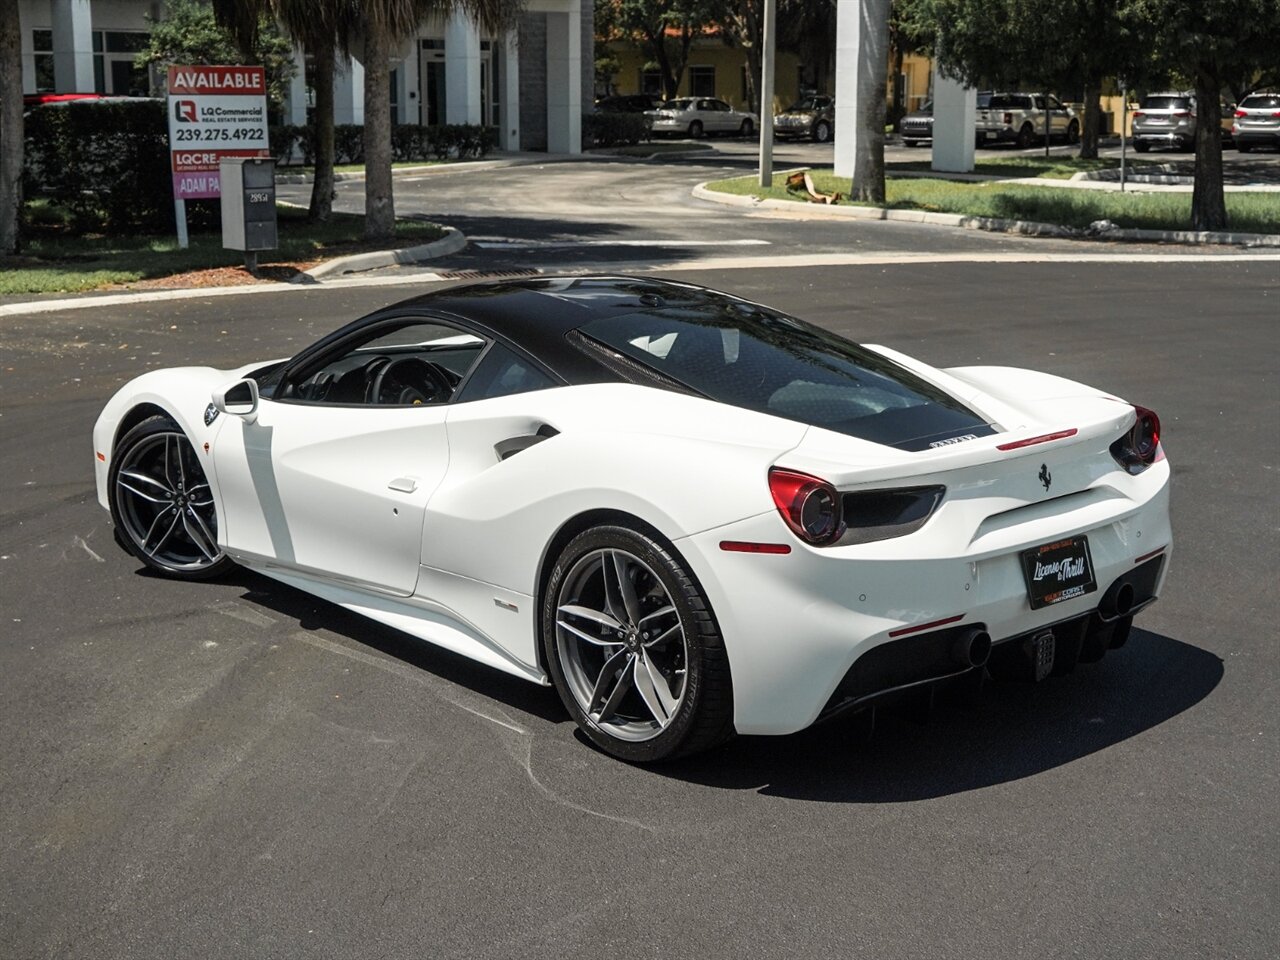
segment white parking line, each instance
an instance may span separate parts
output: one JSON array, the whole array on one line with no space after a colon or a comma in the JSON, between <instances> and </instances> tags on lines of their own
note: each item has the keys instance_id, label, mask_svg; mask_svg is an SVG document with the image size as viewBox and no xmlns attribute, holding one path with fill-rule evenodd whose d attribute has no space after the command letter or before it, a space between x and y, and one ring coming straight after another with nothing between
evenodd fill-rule
<instances>
[{"instance_id":1,"label":"white parking line","mask_svg":"<svg viewBox=\"0 0 1280 960\"><path fill-rule=\"evenodd\" d=\"M471 245L483 249L552 249L582 247L638 247L689 248L735 246L771 246L770 240L757 239L714 240L626 239L543 240L499 237L469 237Z\"/></svg>"}]
</instances>

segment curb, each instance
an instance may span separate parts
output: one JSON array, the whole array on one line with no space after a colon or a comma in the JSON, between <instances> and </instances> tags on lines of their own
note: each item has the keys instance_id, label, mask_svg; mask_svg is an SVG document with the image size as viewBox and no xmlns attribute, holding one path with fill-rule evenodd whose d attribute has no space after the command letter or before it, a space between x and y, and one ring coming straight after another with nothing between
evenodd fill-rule
<instances>
[{"instance_id":1,"label":"curb","mask_svg":"<svg viewBox=\"0 0 1280 960\"><path fill-rule=\"evenodd\" d=\"M1011 220L879 207L833 206L732 195L709 190L704 181L693 188L693 197L711 202L754 209L795 210L799 208L835 219L856 219L922 223L1021 235L1064 239L1151 242L1200 245L1207 244L1238 245L1254 247L1280 247L1280 235L1183 231L1166 231L1118 228L1106 221L1101 221L1087 229L1031 221Z\"/></svg>"},{"instance_id":2,"label":"curb","mask_svg":"<svg viewBox=\"0 0 1280 960\"><path fill-rule=\"evenodd\" d=\"M374 251L335 258L317 265L293 278L290 283L315 283L323 278L402 264L410 264L445 256L459 251L467 245L467 238L453 226L444 226L445 236L429 243L401 249Z\"/></svg>"},{"instance_id":3,"label":"curb","mask_svg":"<svg viewBox=\"0 0 1280 960\"><path fill-rule=\"evenodd\" d=\"M411 166L393 167L392 177L407 176L440 175L453 173L472 172L509 167L594 159L585 153L581 154L555 154L521 155L513 157L503 157L490 160L444 162ZM308 184L314 182L314 174L293 174L276 172L276 184ZM335 183L345 181L364 181L365 173L357 171L334 173Z\"/></svg>"}]
</instances>

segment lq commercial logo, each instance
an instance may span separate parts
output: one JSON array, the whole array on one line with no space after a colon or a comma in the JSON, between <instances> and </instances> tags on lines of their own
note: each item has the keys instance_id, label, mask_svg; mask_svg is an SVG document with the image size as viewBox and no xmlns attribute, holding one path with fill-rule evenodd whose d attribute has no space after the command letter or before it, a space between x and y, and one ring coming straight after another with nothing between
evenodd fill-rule
<instances>
[{"instance_id":1,"label":"lq commercial logo","mask_svg":"<svg viewBox=\"0 0 1280 960\"><path fill-rule=\"evenodd\" d=\"M197 118L196 103L191 100L174 100L174 117L178 122L191 123L197 122Z\"/></svg>"}]
</instances>

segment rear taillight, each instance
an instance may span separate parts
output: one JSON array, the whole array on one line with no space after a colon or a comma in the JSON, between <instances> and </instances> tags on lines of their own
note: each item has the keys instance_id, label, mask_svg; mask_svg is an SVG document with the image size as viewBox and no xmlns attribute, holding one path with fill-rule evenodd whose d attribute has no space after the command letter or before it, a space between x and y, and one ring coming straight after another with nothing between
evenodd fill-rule
<instances>
[{"instance_id":1,"label":"rear taillight","mask_svg":"<svg viewBox=\"0 0 1280 960\"><path fill-rule=\"evenodd\" d=\"M1013 116L1011 112L1005 112L1003 115L1003 123L1007 125L1011 125L1013 121Z\"/></svg>"},{"instance_id":2,"label":"rear taillight","mask_svg":"<svg viewBox=\"0 0 1280 960\"><path fill-rule=\"evenodd\" d=\"M1234 118L1244 118L1248 116L1247 112L1243 110L1237 109L1234 113Z\"/></svg>"},{"instance_id":3,"label":"rear taillight","mask_svg":"<svg viewBox=\"0 0 1280 960\"><path fill-rule=\"evenodd\" d=\"M806 474L777 468L769 470L768 480L771 495L783 519L791 530L803 541L815 546L829 545L839 538L843 529L840 498L832 485L824 480Z\"/></svg>"},{"instance_id":4,"label":"rear taillight","mask_svg":"<svg viewBox=\"0 0 1280 960\"><path fill-rule=\"evenodd\" d=\"M1145 113L1141 111L1134 111L1131 117L1135 119L1144 117Z\"/></svg>"},{"instance_id":5,"label":"rear taillight","mask_svg":"<svg viewBox=\"0 0 1280 960\"><path fill-rule=\"evenodd\" d=\"M1189 111L1175 111L1173 114L1174 117L1188 117L1192 115Z\"/></svg>"},{"instance_id":6,"label":"rear taillight","mask_svg":"<svg viewBox=\"0 0 1280 960\"><path fill-rule=\"evenodd\" d=\"M1111 445L1110 449L1115 460L1131 474L1138 474L1154 463L1164 458L1163 450L1160 444L1160 421L1155 412L1143 407L1135 405L1136 418L1133 427Z\"/></svg>"},{"instance_id":7,"label":"rear taillight","mask_svg":"<svg viewBox=\"0 0 1280 960\"><path fill-rule=\"evenodd\" d=\"M1272 113L1271 117L1274 119L1280 119L1280 111L1277 111Z\"/></svg>"}]
</instances>

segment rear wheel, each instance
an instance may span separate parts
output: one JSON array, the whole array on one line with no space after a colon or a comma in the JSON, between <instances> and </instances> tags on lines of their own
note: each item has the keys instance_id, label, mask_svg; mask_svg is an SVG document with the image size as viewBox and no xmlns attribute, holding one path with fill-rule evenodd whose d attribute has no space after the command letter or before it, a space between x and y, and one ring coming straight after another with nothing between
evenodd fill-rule
<instances>
[{"instance_id":1,"label":"rear wheel","mask_svg":"<svg viewBox=\"0 0 1280 960\"><path fill-rule=\"evenodd\" d=\"M543 600L542 631L546 659L558 694L581 729L597 746L616 757L633 762L657 761L704 750L729 738L733 732L731 679L723 643L707 600L672 548L630 527L606 525L587 530L569 542L553 568Z\"/></svg>"},{"instance_id":2,"label":"rear wheel","mask_svg":"<svg viewBox=\"0 0 1280 960\"><path fill-rule=\"evenodd\" d=\"M914 148L918 145L918 141L911 139L904 139L903 143L906 147L910 148Z\"/></svg>"},{"instance_id":3,"label":"rear wheel","mask_svg":"<svg viewBox=\"0 0 1280 960\"><path fill-rule=\"evenodd\" d=\"M1148 143L1141 141L1135 141L1134 144L1135 151L1139 153L1145 153L1149 151L1150 147Z\"/></svg>"},{"instance_id":4,"label":"rear wheel","mask_svg":"<svg viewBox=\"0 0 1280 960\"><path fill-rule=\"evenodd\" d=\"M698 139L703 136L703 124L699 121L695 120L690 123L688 130L689 138Z\"/></svg>"},{"instance_id":5,"label":"rear wheel","mask_svg":"<svg viewBox=\"0 0 1280 960\"><path fill-rule=\"evenodd\" d=\"M1066 134L1067 142L1073 144L1078 143L1080 139L1080 128L1077 121L1073 120L1069 123Z\"/></svg>"},{"instance_id":6,"label":"rear wheel","mask_svg":"<svg viewBox=\"0 0 1280 960\"><path fill-rule=\"evenodd\" d=\"M1236 148L1239 153L1249 153L1252 149L1252 145L1237 141Z\"/></svg>"},{"instance_id":7,"label":"rear wheel","mask_svg":"<svg viewBox=\"0 0 1280 960\"><path fill-rule=\"evenodd\" d=\"M831 126L826 120L820 120L813 126L812 138L815 142L822 143L828 142L831 137Z\"/></svg>"},{"instance_id":8,"label":"rear wheel","mask_svg":"<svg viewBox=\"0 0 1280 960\"><path fill-rule=\"evenodd\" d=\"M114 450L108 484L110 507L117 534L124 546L149 568L178 579L201 580L219 575L234 565L218 545L216 511L211 488L198 454L181 428L167 417L155 416L142 422L125 434Z\"/></svg>"},{"instance_id":9,"label":"rear wheel","mask_svg":"<svg viewBox=\"0 0 1280 960\"><path fill-rule=\"evenodd\" d=\"M740 135L744 137L751 137L754 132L754 125L752 120L748 119L744 119L740 128Z\"/></svg>"},{"instance_id":10,"label":"rear wheel","mask_svg":"<svg viewBox=\"0 0 1280 960\"><path fill-rule=\"evenodd\" d=\"M1016 145L1020 148L1027 148L1032 146L1035 136L1032 125L1028 122L1021 127L1016 138Z\"/></svg>"}]
</instances>

